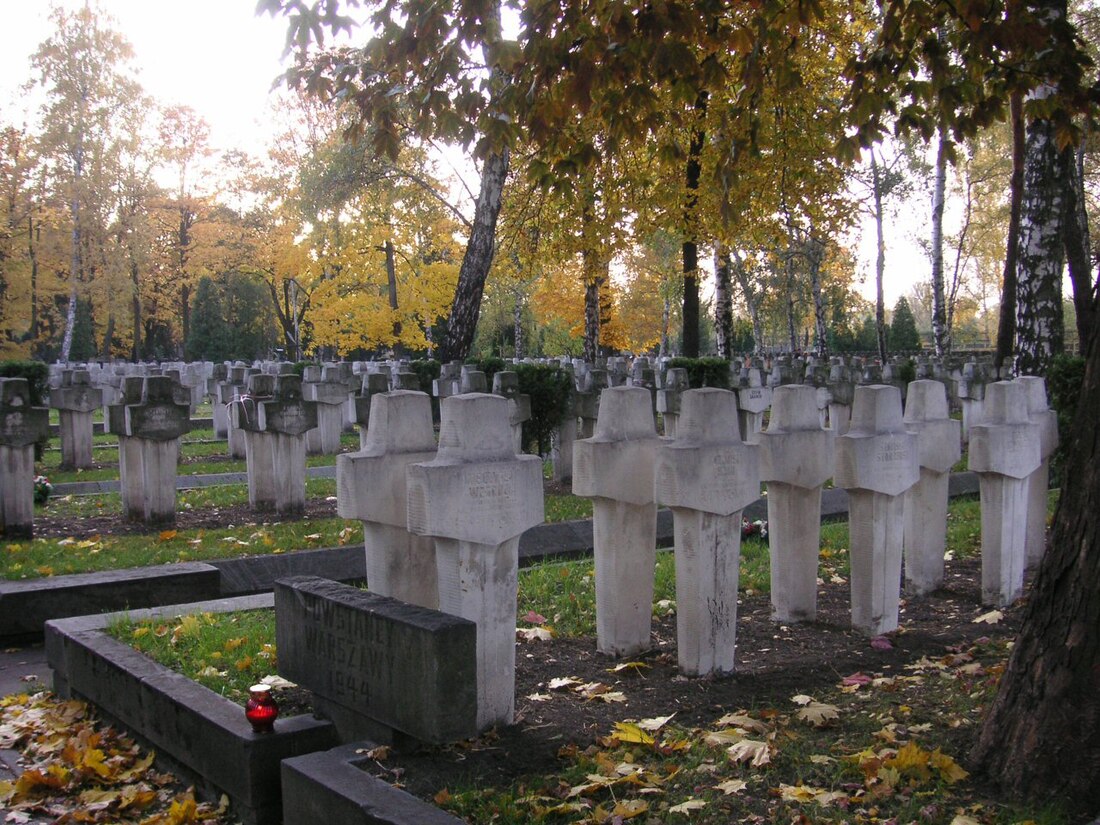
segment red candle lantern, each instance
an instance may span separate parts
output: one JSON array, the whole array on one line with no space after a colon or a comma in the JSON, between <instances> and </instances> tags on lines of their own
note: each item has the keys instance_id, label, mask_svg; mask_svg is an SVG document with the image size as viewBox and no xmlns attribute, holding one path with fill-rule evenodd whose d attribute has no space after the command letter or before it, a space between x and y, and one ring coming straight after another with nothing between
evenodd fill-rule
<instances>
[{"instance_id":1,"label":"red candle lantern","mask_svg":"<svg viewBox=\"0 0 1100 825\"><path fill-rule=\"evenodd\" d=\"M272 695L270 686L265 684L257 684L249 688L250 697L245 706L245 714L255 732L260 733L269 733L274 731L274 722L280 712Z\"/></svg>"}]
</instances>

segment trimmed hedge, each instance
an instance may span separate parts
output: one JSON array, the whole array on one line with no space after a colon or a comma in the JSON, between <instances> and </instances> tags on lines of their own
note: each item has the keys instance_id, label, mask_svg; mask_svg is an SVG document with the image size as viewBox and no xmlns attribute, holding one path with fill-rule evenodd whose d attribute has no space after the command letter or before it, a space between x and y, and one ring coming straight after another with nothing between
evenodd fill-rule
<instances>
[{"instance_id":1,"label":"trimmed hedge","mask_svg":"<svg viewBox=\"0 0 1100 825\"><path fill-rule=\"evenodd\" d=\"M47 392L49 369L46 364L38 361L26 360L10 360L0 362L0 377L7 378L23 378L28 381L31 404L35 406L42 406Z\"/></svg>"},{"instance_id":2,"label":"trimmed hedge","mask_svg":"<svg viewBox=\"0 0 1100 825\"><path fill-rule=\"evenodd\" d=\"M572 376L558 366L538 365L521 363L512 368L517 373L520 393L529 395L531 404L531 418L523 424L523 440L525 450L535 443L538 455L549 454L552 433L569 414L572 393L574 388Z\"/></svg>"},{"instance_id":3,"label":"trimmed hedge","mask_svg":"<svg viewBox=\"0 0 1100 825\"><path fill-rule=\"evenodd\" d=\"M713 357L691 358L678 357L669 360L666 365L666 370L670 368L683 368L687 370L689 383L689 388L714 387L724 389L730 389L731 384L730 375L730 362L725 359Z\"/></svg>"}]
</instances>

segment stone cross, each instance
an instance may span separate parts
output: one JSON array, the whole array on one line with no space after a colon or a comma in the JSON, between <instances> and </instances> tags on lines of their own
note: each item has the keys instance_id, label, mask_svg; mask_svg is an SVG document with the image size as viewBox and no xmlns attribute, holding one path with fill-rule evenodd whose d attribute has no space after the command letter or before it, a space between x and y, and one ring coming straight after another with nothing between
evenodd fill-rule
<instances>
[{"instance_id":1,"label":"stone cross","mask_svg":"<svg viewBox=\"0 0 1100 825\"><path fill-rule=\"evenodd\" d=\"M119 424L126 441L120 438L120 485L129 486L129 494L123 497L128 517L148 524L159 525L174 523L176 515L176 479L181 437L190 430L189 403L179 403L180 394L177 383L167 376L150 376L140 380L140 397L136 403L132 402L136 389L129 378L124 384L124 396Z\"/></svg>"},{"instance_id":2,"label":"stone cross","mask_svg":"<svg viewBox=\"0 0 1100 825\"><path fill-rule=\"evenodd\" d=\"M991 384L986 388L982 423L971 426L968 457L969 469L979 474L982 527L982 599L985 604L999 606L1010 604L1022 594L1026 555L1029 479L1041 465L1041 427L1029 417L1027 385L1023 383L1002 381Z\"/></svg>"},{"instance_id":3,"label":"stone cross","mask_svg":"<svg viewBox=\"0 0 1100 825\"><path fill-rule=\"evenodd\" d=\"M764 413L772 406L773 390L765 384L761 368L755 365L747 368L742 374L741 386L736 390L738 401L738 414L741 434L746 443L757 443L759 434L763 426Z\"/></svg>"},{"instance_id":4,"label":"stone cross","mask_svg":"<svg viewBox=\"0 0 1100 825\"><path fill-rule=\"evenodd\" d=\"M1014 380L1025 385L1027 392L1029 418L1040 427L1040 465L1029 479L1029 500L1025 543L1026 565L1030 568L1037 566L1045 551L1050 459L1058 445L1058 428L1057 413L1048 406L1045 380L1038 376L1020 376Z\"/></svg>"},{"instance_id":5,"label":"stone cross","mask_svg":"<svg viewBox=\"0 0 1100 825\"><path fill-rule=\"evenodd\" d=\"M243 397L231 406L232 423L248 434L249 454L248 465L250 502L256 510L273 509L281 515L298 515L305 510L306 433L317 425L317 404L302 398L301 377L290 374L275 375L273 388L269 382L272 376L253 376L251 387L258 395Z\"/></svg>"},{"instance_id":6,"label":"stone cross","mask_svg":"<svg viewBox=\"0 0 1100 825\"><path fill-rule=\"evenodd\" d=\"M594 499L593 520L598 651L615 656L630 655L649 648L650 640L656 545L656 506L654 498L654 459L658 441L654 425L650 390L639 387L613 387L602 391L594 437L575 442L573 494Z\"/></svg>"},{"instance_id":7,"label":"stone cross","mask_svg":"<svg viewBox=\"0 0 1100 825\"><path fill-rule=\"evenodd\" d=\"M656 397L657 410L662 418L664 435L675 439L677 430L677 420L681 411L681 400L683 393L689 389L689 380L686 368L670 368L666 372L662 388L657 391Z\"/></svg>"},{"instance_id":8,"label":"stone cross","mask_svg":"<svg viewBox=\"0 0 1100 825\"><path fill-rule=\"evenodd\" d=\"M676 440L658 447L655 474L657 502L673 508L675 548L678 663L682 673L693 676L722 675L733 672L736 635L736 612L740 557L741 509L761 497L756 446L743 443L737 435L736 395L726 389L702 388L683 392Z\"/></svg>"},{"instance_id":9,"label":"stone cross","mask_svg":"<svg viewBox=\"0 0 1100 825\"><path fill-rule=\"evenodd\" d=\"M461 369L460 388L460 393L487 393L489 389L487 377L483 371L477 369L475 365L463 365Z\"/></svg>"},{"instance_id":10,"label":"stone cross","mask_svg":"<svg viewBox=\"0 0 1100 825\"><path fill-rule=\"evenodd\" d=\"M228 367L223 363L213 365L212 373L207 382L207 394L211 401L212 409L212 421L215 438L228 438L228 412L227 408L220 398L219 385L225 382L228 377Z\"/></svg>"},{"instance_id":11,"label":"stone cross","mask_svg":"<svg viewBox=\"0 0 1100 825\"><path fill-rule=\"evenodd\" d=\"M834 472L834 434L820 427L814 388L803 385L787 385L776 389L768 429L757 434L760 451L760 479L767 483L767 493L772 616L779 623L810 621L816 619L817 573L820 543L821 489Z\"/></svg>"},{"instance_id":12,"label":"stone cross","mask_svg":"<svg viewBox=\"0 0 1100 825\"><path fill-rule=\"evenodd\" d=\"M303 374L302 387L303 399L317 403L317 427L308 431L306 438L307 453L314 455L337 455L341 447L340 439L343 428L345 407L349 397L347 383L334 367L325 367L307 366Z\"/></svg>"},{"instance_id":13,"label":"stone cross","mask_svg":"<svg viewBox=\"0 0 1100 825\"><path fill-rule=\"evenodd\" d=\"M435 537L440 611L474 621L477 625L478 726L481 730L496 724L510 724L514 719L516 611L519 537L525 530L543 522L542 465L538 456L516 456L510 431L508 402L499 396L473 393L447 397L441 403L441 425L438 454L432 462L408 466L408 528L413 534Z\"/></svg>"},{"instance_id":14,"label":"stone cross","mask_svg":"<svg viewBox=\"0 0 1100 825\"><path fill-rule=\"evenodd\" d=\"M853 400L855 383L852 379L849 367L840 359L836 359L830 366L828 385L830 394L829 413L829 425L835 435L844 435L850 426L851 406Z\"/></svg>"},{"instance_id":15,"label":"stone cross","mask_svg":"<svg viewBox=\"0 0 1100 825\"><path fill-rule=\"evenodd\" d=\"M522 426L524 422L530 420L532 415L530 395L520 393L518 373L511 371L505 371L501 370L494 374L492 392L507 399L509 403L510 418L515 452L519 454L523 452L523 443Z\"/></svg>"},{"instance_id":16,"label":"stone cross","mask_svg":"<svg viewBox=\"0 0 1100 825\"><path fill-rule=\"evenodd\" d=\"M910 490L905 500L904 555L904 568L907 590L916 595L923 595L936 590L943 585L950 470L961 456L961 422L950 418L946 390L941 382L930 379L922 379L909 383L903 420L907 430L917 435L920 479Z\"/></svg>"},{"instance_id":17,"label":"stone cross","mask_svg":"<svg viewBox=\"0 0 1100 825\"><path fill-rule=\"evenodd\" d=\"M228 378L225 382L218 385L218 401L225 406L227 413L227 449L230 457L240 459L246 458L245 436L240 429L233 425L232 418L228 413L231 406L238 399L247 392L248 379L251 374L255 374L259 371L237 366L230 368Z\"/></svg>"},{"instance_id":18,"label":"stone cross","mask_svg":"<svg viewBox=\"0 0 1100 825\"><path fill-rule=\"evenodd\" d=\"M48 408L31 406L29 382L23 378L0 378L0 532L6 537L31 537L33 530L34 483L34 444L48 436Z\"/></svg>"},{"instance_id":19,"label":"stone cross","mask_svg":"<svg viewBox=\"0 0 1100 825\"><path fill-rule=\"evenodd\" d=\"M584 387L577 395L576 410L579 421L577 434L579 438L590 438L594 434L599 411L601 393L609 387L607 372L599 368L586 371Z\"/></svg>"},{"instance_id":20,"label":"stone cross","mask_svg":"<svg viewBox=\"0 0 1100 825\"><path fill-rule=\"evenodd\" d=\"M390 377L385 373L362 373L361 378L361 388L360 393L354 396L356 422L359 428L361 450L366 448L369 429L369 420L374 396L385 393L390 392ZM405 387L400 389L420 389L416 387ZM394 389L399 389L395 385Z\"/></svg>"},{"instance_id":21,"label":"stone cross","mask_svg":"<svg viewBox=\"0 0 1100 825\"><path fill-rule=\"evenodd\" d=\"M900 391L896 387L883 385L863 385L855 389L850 432L837 438L835 485L849 491L849 537L852 628L871 636L891 632L898 627L903 540L905 494L920 478L917 437L904 428Z\"/></svg>"},{"instance_id":22,"label":"stone cross","mask_svg":"<svg viewBox=\"0 0 1100 825\"><path fill-rule=\"evenodd\" d=\"M60 469L90 468L93 464L93 412L103 403L103 392L92 387L89 371L84 370L64 370L61 386L50 391L50 406L59 411L60 435L62 458Z\"/></svg>"},{"instance_id":23,"label":"stone cross","mask_svg":"<svg viewBox=\"0 0 1100 825\"><path fill-rule=\"evenodd\" d=\"M433 379L433 386L432 395L440 399L461 393L461 382L462 364L457 360L441 365L440 377Z\"/></svg>"},{"instance_id":24,"label":"stone cross","mask_svg":"<svg viewBox=\"0 0 1100 825\"><path fill-rule=\"evenodd\" d=\"M358 452L337 456L337 511L341 517L363 521L368 586L372 592L435 609L439 602L435 553L433 538L413 534L408 531L406 480L406 468L411 464L431 461L437 455L429 395L416 391L373 393L371 397L372 410L364 430L362 449Z\"/></svg>"},{"instance_id":25,"label":"stone cross","mask_svg":"<svg viewBox=\"0 0 1100 825\"><path fill-rule=\"evenodd\" d=\"M991 376L989 371L985 365L971 360L962 367L962 379L959 383L959 393L962 411L962 429L964 443L968 442L972 427L983 422L984 416L984 404L987 388L990 382Z\"/></svg>"}]
</instances>

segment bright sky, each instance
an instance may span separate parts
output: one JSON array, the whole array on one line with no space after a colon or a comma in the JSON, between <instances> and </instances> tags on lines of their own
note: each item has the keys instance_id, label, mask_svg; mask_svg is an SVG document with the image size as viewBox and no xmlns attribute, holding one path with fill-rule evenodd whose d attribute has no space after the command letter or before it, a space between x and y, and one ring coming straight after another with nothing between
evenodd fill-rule
<instances>
[{"instance_id":1,"label":"bright sky","mask_svg":"<svg viewBox=\"0 0 1100 825\"><path fill-rule=\"evenodd\" d=\"M98 0L100 8L113 19L113 27L127 38L136 51L133 64L146 91L162 105L187 105L207 121L211 129L211 145L216 149L238 148L257 155L264 149L271 119L268 113L269 93L274 80L284 68L281 60L286 31L285 19L255 15L256 0ZM30 77L29 57L50 34L49 10L56 5L74 9L86 0L0 0L0 113L11 122L33 121L34 113L25 111L33 103L19 89ZM888 229L887 277L884 290L888 309L919 279L928 278L929 264L908 239L913 215L894 221ZM874 295L874 228L864 222L859 253L859 274L864 277L858 291L871 300Z\"/></svg>"},{"instance_id":2,"label":"bright sky","mask_svg":"<svg viewBox=\"0 0 1100 825\"><path fill-rule=\"evenodd\" d=\"M264 141L268 94L275 77L282 71L281 60L286 28L284 19L255 15L256 0L187 0L181 3L164 0L99 0L99 7L113 19L113 27L129 40L135 51L133 63L143 86L161 105L188 105L210 124L212 145L219 149L259 150ZM49 18L51 7L80 8L85 0L0 0L0 106L10 117L20 112L21 84L30 78L29 57L51 33Z\"/></svg>"}]
</instances>

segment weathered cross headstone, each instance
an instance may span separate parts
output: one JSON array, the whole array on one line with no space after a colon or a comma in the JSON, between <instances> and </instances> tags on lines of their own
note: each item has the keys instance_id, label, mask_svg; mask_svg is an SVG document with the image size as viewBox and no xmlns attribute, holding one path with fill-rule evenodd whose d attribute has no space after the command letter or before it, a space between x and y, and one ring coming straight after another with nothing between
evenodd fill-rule
<instances>
[{"instance_id":1,"label":"weathered cross headstone","mask_svg":"<svg viewBox=\"0 0 1100 825\"><path fill-rule=\"evenodd\" d=\"M758 436L763 426L764 413L772 406L773 390L765 384L761 367L754 364L742 371L741 386L736 389L738 400L738 414L741 434L746 443L758 443Z\"/></svg>"},{"instance_id":2,"label":"weathered cross headstone","mask_svg":"<svg viewBox=\"0 0 1100 825\"><path fill-rule=\"evenodd\" d=\"M602 391L594 437L575 442L573 494L594 499L593 521L598 651L613 655L629 655L648 648L650 640L656 542L656 505L654 499L654 462L657 443L650 391L639 387L613 387Z\"/></svg>"},{"instance_id":3,"label":"weathered cross headstone","mask_svg":"<svg viewBox=\"0 0 1100 825\"><path fill-rule=\"evenodd\" d=\"M758 434L760 478L767 486L772 615L775 621L783 623L811 621L816 617L817 572L820 538L821 489L834 472L834 439L833 431L821 428L816 405L816 390L803 384L776 387L768 429Z\"/></svg>"},{"instance_id":4,"label":"weathered cross headstone","mask_svg":"<svg viewBox=\"0 0 1100 825\"><path fill-rule=\"evenodd\" d=\"M228 411L226 405L221 402L219 385L225 382L228 377L228 368L225 363L213 364L211 376L207 381L207 394L211 402L212 410L212 424L215 438L228 438Z\"/></svg>"},{"instance_id":5,"label":"weathered cross headstone","mask_svg":"<svg viewBox=\"0 0 1100 825\"><path fill-rule=\"evenodd\" d=\"M446 397L441 403L441 425L438 454L432 462L409 465L407 517L410 532L435 538L440 610L477 623L478 728L511 723L514 715L515 639L519 537L525 530L544 521L541 462L537 456L517 456L513 449L507 400L497 396L475 393Z\"/></svg>"},{"instance_id":6,"label":"weathered cross headstone","mask_svg":"<svg viewBox=\"0 0 1100 825\"><path fill-rule=\"evenodd\" d=\"M683 673L696 676L733 673L742 509L761 496L756 447L742 442L737 434L736 396L728 390L705 388L683 392L676 439L658 448L655 476L657 502L672 507L675 542L678 664Z\"/></svg>"},{"instance_id":7,"label":"weathered cross headstone","mask_svg":"<svg viewBox=\"0 0 1100 825\"><path fill-rule=\"evenodd\" d=\"M298 515L305 509L305 475L306 457L305 434L316 425L316 402L303 400L301 393L301 379L298 375L282 374L275 377L271 396L266 395L271 376L253 376L250 388L265 395L251 396L234 403L231 410L234 425L248 434L251 459L249 463L250 501L255 509L273 509L281 515ZM265 475L269 466L273 484L268 484ZM254 489L256 499L250 500Z\"/></svg>"},{"instance_id":8,"label":"weathered cross headstone","mask_svg":"<svg viewBox=\"0 0 1100 825\"><path fill-rule=\"evenodd\" d=\"M1025 568L1029 479L1041 464L1041 428L1029 418L1027 391L1025 384L1004 381L990 384L985 391L983 422L971 427L968 457L969 469L979 474L982 528L982 603L997 606L1010 604L1021 595Z\"/></svg>"},{"instance_id":9,"label":"weathered cross headstone","mask_svg":"<svg viewBox=\"0 0 1100 825\"><path fill-rule=\"evenodd\" d=\"M34 444L48 435L48 408L31 406L30 387L25 378L0 378L0 533L8 537L30 537L33 531L34 463Z\"/></svg>"},{"instance_id":10,"label":"weathered cross headstone","mask_svg":"<svg viewBox=\"0 0 1100 825\"><path fill-rule=\"evenodd\" d=\"M360 393L354 396L355 414L355 419L359 429L361 450L366 448L373 397L390 391L390 376L385 373L363 373L361 377L361 386ZM419 387L399 387L395 385L392 389L419 389Z\"/></svg>"},{"instance_id":11,"label":"weathered cross headstone","mask_svg":"<svg viewBox=\"0 0 1100 825\"><path fill-rule=\"evenodd\" d=\"M855 388L850 432L838 438L835 483L849 492L849 537L852 628L872 636L893 631L898 625L901 571L903 552L904 495L920 478L916 436L906 431L903 419L900 393L895 386L866 385Z\"/></svg>"},{"instance_id":12,"label":"weathered cross headstone","mask_svg":"<svg viewBox=\"0 0 1100 825\"><path fill-rule=\"evenodd\" d=\"M910 489L905 502L904 555L905 580L908 590L916 595L928 594L943 584L950 469L961 457L961 422L950 418L945 387L941 382L922 378L909 384L903 420L906 428L917 435L920 476L919 481Z\"/></svg>"},{"instance_id":13,"label":"weathered cross headstone","mask_svg":"<svg viewBox=\"0 0 1100 825\"><path fill-rule=\"evenodd\" d=\"M1046 523L1049 489L1050 459L1058 445L1058 430L1057 413L1048 407L1045 380L1038 376L1020 376L1014 380L1025 385L1027 393L1029 419L1039 426L1040 448L1040 465L1029 478L1028 494L1029 498L1025 544L1026 563L1029 568L1037 566L1045 550L1046 536Z\"/></svg>"},{"instance_id":14,"label":"weathered cross headstone","mask_svg":"<svg viewBox=\"0 0 1100 825\"><path fill-rule=\"evenodd\" d=\"M59 426L62 458L60 469L90 468L93 464L93 413L103 402L103 392L92 387L90 375L87 370L64 370L61 386L50 391L50 406L59 411Z\"/></svg>"},{"instance_id":15,"label":"weathered cross headstone","mask_svg":"<svg viewBox=\"0 0 1100 825\"><path fill-rule=\"evenodd\" d=\"M492 392L507 399L509 403L509 411L512 430L514 451L518 454L523 452L523 444L522 427L524 422L530 420L532 412L530 395L520 393L518 373L508 370L502 370L494 374Z\"/></svg>"},{"instance_id":16,"label":"weathered cross headstone","mask_svg":"<svg viewBox=\"0 0 1100 825\"><path fill-rule=\"evenodd\" d=\"M680 367L667 370L662 388L658 389L656 398L657 410L662 418L664 435L671 438L675 438L677 434L677 421L681 411L681 400L683 395L689 388L687 369Z\"/></svg>"},{"instance_id":17,"label":"weathered cross headstone","mask_svg":"<svg viewBox=\"0 0 1100 825\"><path fill-rule=\"evenodd\" d=\"M125 475L119 478L130 486L129 494L124 500L128 517L149 524L173 524L176 516L176 479L181 437L190 430L189 403L179 403L178 385L166 376L149 376L141 380L141 395L137 403L124 403L121 407L121 424L126 443L120 438L120 467L124 451L127 457ZM126 389L133 392L128 379Z\"/></svg>"},{"instance_id":18,"label":"weathered cross headstone","mask_svg":"<svg viewBox=\"0 0 1100 825\"><path fill-rule=\"evenodd\" d=\"M345 409L349 396L346 382L334 367L319 367L311 365L305 368L302 381L302 392L304 400L316 402L317 426L306 433L306 448L308 454L319 455L337 455L340 451L340 438L344 427Z\"/></svg>"},{"instance_id":19,"label":"weathered cross headstone","mask_svg":"<svg viewBox=\"0 0 1100 825\"><path fill-rule=\"evenodd\" d=\"M373 394L371 412L360 452L337 456L337 506L340 517L363 521L368 588L373 592L430 608L439 607L434 539L408 532L406 470L410 464L432 461L436 453L429 395L421 392L395 391Z\"/></svg>"}]
</instances>

